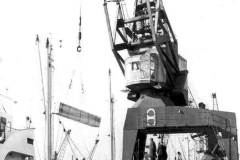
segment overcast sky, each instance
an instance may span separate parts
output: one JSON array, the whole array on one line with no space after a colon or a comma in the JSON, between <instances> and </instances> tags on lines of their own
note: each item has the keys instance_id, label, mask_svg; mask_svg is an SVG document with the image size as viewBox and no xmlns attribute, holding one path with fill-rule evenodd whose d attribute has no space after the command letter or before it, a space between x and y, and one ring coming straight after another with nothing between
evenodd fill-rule
<instances>
[{"instance_id":1,"label":"overcast sky","mask_svg":"<svg viewBox=\"0 0 240 160\"><path fill-rule=\"evenodd\" d=\"M99 131L103 140L102 147L109 144L108 131L108 111L109 107L108 98L108 68L112 68L113 93L116 99L115 106L118 114L116 118L117 132L117 145L121 146L122 125L124 121L126 108L130 107L132 103L126 100L126 94L119 91L124 88L124 79L111 52L103 7L103 1L71 0L9 0L0 2L0 93L8 96L18 101L16 105L4 98L0 98L1 103L5 106L7 112L13 116L13 126L17 128L25 127L25 116L32 116L33 125L36 129L36 139L42 155L42 147L44 123L41 86L41 80L37 47L35 43L36 34L40 35L40 44L44 75L46 75L46 54L45 43L46 37L50 37L53 44L54 68L54 109L62 101L103 117L103 124L100 130L92 128L66 120L64 120L66 128L72 129L72 135L85 155L92 146L95 137ZM179 53L187 59L189 72L189 85L197 101L203 101L212 109L211 93L216 91L220 109L226 111L236 112L239 121L239 111L240 72L239 53L240 21L240 2L236 0L165 0L164 5L179 43ZM76 53L80 5L81 3L82 9L82 53ZM100 159L107 159L109 153L103 153L101 149L96 153ZM72 78L72 89L68 89L69 82ZM84 95L81 91L81 82L84 86ZM59 46L59 40L63 40L61 49Z\"/></svg>"}]
</instances>

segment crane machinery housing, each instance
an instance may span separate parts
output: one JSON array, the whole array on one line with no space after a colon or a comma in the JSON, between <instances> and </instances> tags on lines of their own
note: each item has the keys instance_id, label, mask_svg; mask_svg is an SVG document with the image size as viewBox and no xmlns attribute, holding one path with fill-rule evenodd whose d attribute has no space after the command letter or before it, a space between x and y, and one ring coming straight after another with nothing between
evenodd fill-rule
<instances>
[{"instance_id":1,"label":"crane machinery housing","mask_svg":"<svg viewBox=\"0 0 240 160\"><path fill-rule=\"evenodd\" d=\"M109 36L112 51L123 74L126 80L126 86L129 90L128 99L136 102L132 107L128 109L124 126L122 160L140 160L144 159L144 152L146 144L146 139L148 134L157 134L193 133L197 136L205 136L207 139L207 149L204 153L203 159L211 159L208 157L221 158L228 158L228 160L238 160L236 117L235 113L212 110L208 110L203 108L191 108L187 107L188 103L187 62L183 57L178 54L178 44L164 7L162 0L135 0L134 7L134 13L132 18L125 18L126 13L122 6L123 1L118 0L112 1L104 0L104 6ZM117 15L114 27L112 29L110 15L108 9L108 3L115 3L117 7ZM128 51L128 58L123 58L123 51Z\"/></svg>"}]
</instances>

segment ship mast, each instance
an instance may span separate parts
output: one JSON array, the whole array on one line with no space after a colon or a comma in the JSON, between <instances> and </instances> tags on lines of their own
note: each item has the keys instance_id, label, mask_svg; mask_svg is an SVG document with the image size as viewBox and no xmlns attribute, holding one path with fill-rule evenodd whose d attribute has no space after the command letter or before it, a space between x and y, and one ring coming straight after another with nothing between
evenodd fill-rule
<instances>
[{"instance_id":1,"label":"ship mast","mask_svg":"<svg viewBox=\"0 0 240 160\"><path fill-rule=\"evenodd\" d=\"M51 112L52 106L52 46L49 41L49 39L48 38L46 42L47 54L47 82L48 96L47 94L48 102L47 100L48 104L46 110L45 118L46 128L46 144L45 159L47 160L51 160L52 158L52 123L52 116Z\"/></svg>"},{"instance_id":2,"label":"ship mast","mask_svg":"<svg viewBox=\"0 0 240 160\"><path fill-rule=\"evenodd\" d=\"M113 109L114 105L113 107L114 103L114 99L112 95L111 84L111 71L109 68L109 85L110 101L110 126L111 134L110 132L111 143L110 141L111 147L111 160L115 160L115 138L114 123L114 107Z\"/></svg>"}]
</instances>

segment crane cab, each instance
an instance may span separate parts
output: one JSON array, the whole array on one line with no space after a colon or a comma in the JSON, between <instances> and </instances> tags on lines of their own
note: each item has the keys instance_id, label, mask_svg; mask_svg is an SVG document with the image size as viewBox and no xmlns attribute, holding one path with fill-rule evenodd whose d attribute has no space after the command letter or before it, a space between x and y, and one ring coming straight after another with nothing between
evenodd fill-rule
<instances>
[{"instance_id":1,"label":"crane cab","mask_svg":"<svg viewBox=\"0 0 240 160\"><path fill-rule=\"evenodd\" d=\"M126 59L125 64L125 69L126 87L127 87L132 90L138 91L142 89L149 88L157 85L161 87L166 81L166 72L160 59L158 54L157 53L156 49L150 49L145 52L145 53L137 55L130 56L130 57Z\"/></svg>"}]
</instances>

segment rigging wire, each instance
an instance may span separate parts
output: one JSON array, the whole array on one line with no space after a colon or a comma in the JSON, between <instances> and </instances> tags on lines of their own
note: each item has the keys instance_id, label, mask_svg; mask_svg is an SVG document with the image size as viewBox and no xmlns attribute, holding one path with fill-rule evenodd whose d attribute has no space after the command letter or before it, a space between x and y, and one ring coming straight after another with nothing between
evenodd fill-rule
<instances>
[{"instance_id":1,"label":"rigging wire","mask_svg":"<svg viewBox=\"0 0 240 160\"><path fill-rule=\"evenodd\" d=\"M190 94L195 105L195 107L198 107L197 103L193 95L189 86L188 85L188 90Z\"/></svg>"},{"instance_id":2,"label":"rigging wire","mask_svg":"<svg viewBox=\"0 0 240 160\"><path fill-rule=\"evenodd\" d=\"M61 122L59 118L58 117L59 126L58 124L57 130L57 134L56 138L55 147L54 147L56 151L58 147L58 142L60 129L60 124Z\"/></svg>"},{"instance_id":3,"label":"rigging wire","mask_svg":"<svg viewBox=\"0 0 240 160\"><path fill-rule=\"evenodd\" d=\"M59 140L59 145L56 145L59 147L55 149L59 150L60 149L60 145L63 140L64 132L60 132L62 133L60 137L61 137Z\"/></svg>"},{"instance_id":4,"label":"rigging wire","mask_svg":"<svg viewBox=\"0 0 240 160\"><path fill-rule=\"evenodd\" d=\"M92 160L93 157L98 143L99 143L100 139L99 141L99 134L98 132L96 139L95 137L95 141L92 149L90 153L89 151L89 153L88 156L89 154L88 159L91 160Z\"/></svg>"},{"instance_id":5,"label":"rigging wire","mask_svg":"<svg viewBox=\"0 0 240 160\"><path fill-rule=\"evenodd\" d=\"M37 144L39 143L35 143L36 148L39 158L39 160L42 160L40 154L38 145ZM35 140L36 142L36 139Z\"/></svg>"},{"instance_id":6,"label":"rigging wire","mask_svg":"<svg viewBox=\"0 0 240 160\"><path fill-rule=\"evenodd\" d=\"M78 76L78 74L81 75L82 75L82 72L77 70L78 66L76 69L76 67L79 62L76 63L72 66L74 66L72 70L72 74L71 75L70 80L67 87L68 88L67 91L66 95L67 93L67 98L69 97L70 91L71 90L73 86L74 78L76 76L76 72ZM86 94L85 93L85 89L83 81L83 77L81 76L80 77L80 90L82 95Z\"/></svg>"},{"instance_id":7,"label":"rigging wire","mask_svg":"<svg viewBox=\"0 0 240 160\"><path fill-rule=\"evenodd\" d=\"M46 110L46 104L45 91L44 84L42 66L41 56L40 47L40 40L38 34L36 37L36 43L38 50L39 65L40 69L41 79L42 87L43 101L44 105L43 103L44 107L44 113Z\"/></svg>"},{"instance_id":8,"label":"rigging wire","mask_svg":"<svg viewBox=\"0 0 240 160\"><path fill-rule=\"evenodd\" d=\"M76 70L74 69L71 76L70 83L69 82L68 88L69 90L72 89L72 85L73 79L75 75Z\"/></svg>"},{"instance_id":9,"label":"rigging wire","mask_svg":"<svg viewBox=\"0 0 240 160\"><path fill-rule=\"evenodd\" d=\"M77 155L74 150L72 145L69 139L69 138L68 136L67 140L69 144L71 150L75 158L76 156L77 158ZM83 155L82 157L84 157Z\"/></svg>"},{"instance_id":10,"label":"rigging wire","mask_svg":"<svg viewBox=\"0 0 240 160\"><path fill-rule=\"evenodd\" d=\"M69 139L75 148L79 153L82 157L85 157L80 151L76 144L74 142L71 138L70 136Z\"/></svg>"},{"instance_id":11,"label":"rigging wire","mask_svg":"<svg viewBox=\"0 0 240 160\"><path fill-rule=\"evenodd\" d=\"M63 130L62 135L60 139L60 143L63 139L63 136L66 131L67 131L64 125L60 119L59 122L60 126L61 125Z\"/></svg>"},{"instance_id":12,"label":"rigging wire","mask_svg":"<svg viewBox=\"0 0 240 160\"><path fill-rule=\"evenodd\" d=\"M12 98L6 95L0 93L0 96L14 103L15 104L19 103L18 102Z\"/></svg>"},{"instance_id":13,"label":"rigging wire","mask_svg":"<svg viewBox=\"0 0 240 160\"><path fill-rule=\"evenodd\" d=\"M1 106L5 113L7 113L5 108L3 104Z\"/></svg>"}]
</instances>

